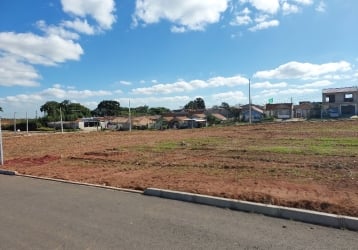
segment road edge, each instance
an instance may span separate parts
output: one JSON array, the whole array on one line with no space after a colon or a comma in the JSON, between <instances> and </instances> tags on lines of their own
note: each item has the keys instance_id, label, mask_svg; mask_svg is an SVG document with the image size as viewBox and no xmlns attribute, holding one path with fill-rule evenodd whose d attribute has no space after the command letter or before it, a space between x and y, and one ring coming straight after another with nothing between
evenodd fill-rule
<instances>
[{"instance_id":1,"label":"road edge","mask_svg":"<svg viewBox=\"0 0 358 250\"><path fill-rule=\"evenodd\" d=\"M230 209L240 211L255 213L273 217L286 219L325 226L341 229L346 229L354 231L358 231L358 218L354 217L332 214L308 210L259 203L211 196L177 191L154 188L148 188L143 191L131 189L121 188L103 185L59 179L22 174L15 171L0 169L0 174L14 176L18 176L57 182L101 188L145 195L182 201Z\"/></svg>"},{"instance_id":2,"label":"road edge","mask_svg":"<svg viewBox=\"0 0 358 250\"><path fill-rule=\"evenodd\" d=\"M107 189L120 191L134 193L141 194L145 193L144 192L140 190L121 188L111 186L96 184L87 183L83 182L72 181L68 180L60 179L45 177L35 176L31 175L21 174L15 171L7 170L0 169L0 174L6 175L17 176L25 177L29 178L45 180L50 181L65 183L78 185L94 187Z\"/></svg>"},{"instance_id":3,"label":"road edge","mask_svg":"<svg viewBox=\"0 0 358 250\"><path fill-rule=\"evenodd\" d=\"M324 226L326 226L341 229L346 229L354 231L358 231L358 218L354 217L338 215L302 209L292 208L274 205L251 202L217 197L197 194L185 192L181 192L163 189L151 188L144 189L144 195L183 201L229 209L240 211L256 213L278 218L286 219Z\"/></svg>"},{"instance_id":4,"label":"road edge","mask_svg":"<svg viewBox=\"0 0 358 250\"><path fill-rule=\"evenodd\" d=\"M15 171L8 170L2 169L0 169L0 174L5 175L17 175L19 174Z\"/></svg>"}]
</instances>

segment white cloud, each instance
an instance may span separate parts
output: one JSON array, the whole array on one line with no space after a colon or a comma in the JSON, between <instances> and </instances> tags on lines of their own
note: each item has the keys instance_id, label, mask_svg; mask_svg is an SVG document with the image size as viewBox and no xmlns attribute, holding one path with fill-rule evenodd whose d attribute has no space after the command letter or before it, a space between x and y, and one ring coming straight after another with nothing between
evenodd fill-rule
<instances>
[{"instance_id":1,"label":"white cloud","mask_svg":"<svg viewBox=\"0 0 358 250\"><path fill-rule=\"evenodd\" d=\"M150 104L150 107L164 107L174 109L180 108L178 107L183 106L192 99L194 99L188 96L163 96L161 97L146 97L130 98L131 104L131 106L135 107L136 106L141 106ZM123 103L124 104L120 106L124 106L128 105L128 98L121 98L118 100L121 104Z\"/></svg>"},{"instance_id":2,"label":"white cloud","mask_svg":"<svg viewBox=\"0 0 358 250\"><path fill-rule=\"evenodd\" d=\"M120 84L130 86L128 85L132 85L132 83L128 81L120 80L122 81L119 81Z\"/></svg>"},{"instance_id":3,"label":"white cloud","mask_svg":"<svg viewBox=\"0 0 358 250\"><path fill-rule=\"evenodd\" d=\"M279 26L279 21L277 20L269 20L271 21L266 21L258 23L254 26L248 29L253 32L260 30L267 29L271 27L274 27Z\"/></svg>"},{"instance_id":4,"label":"white cloud","mask_svg":"<svg viewBox=\"0 0 358 250\"><path fill-rule=\"evenodd\" d=\"M81 20L78 18L77 18L73 21L63 21L62 24L64 27L72 29L80 33L91 35L95 34L95 28L88 24L87 20Z\"/></svg>"},{"instance_id":5,"label":"white cloud","mask_svg":"<svg viewBox=\"0 0 358 250\"><path fill-rule=\"evenodd\" d=\"M254 77L258 78L267 79L295 79L299 78L306 79L310 79L322 76L328 74L351 71L352 67L351 64L345 61L342 61L334 63L316 64L306 63L302 63L293 61L279 66L278 68L271 70L255 72Z\"/></svg>"},{"instance_id":6,"label":"white cloud","mask_svg":"<svg viewBox=\"0 0 358 250\"><path fill-rule=\"evenodd\" d=\"M248 0L257 10L262 11L266 13L274 14L277 13L280 8L280 5L279 0Z\"/></svg>"},{"instance_id":7,"label":"white cloud","mask_svg":"<svg viewBox=\"0 0 358 250\"><path fill-rule=\"evenodd\" d=\"M33 87L39 85L38 80L41 78L33 66L29 65L18 60L15 57L9 56L0 57L0 86L5 86L9 87L14 86L20 86Z\"/></svg>"},{"instance_id":8,"label":"white cloud","mask_svg":"<svg viewBox=\"0 0 358 250\"><path fill-rule=\"evenodd\" d=\"M46 89L42 91L39 95L45 98L49 98L50 97L60 99L68 99L79 98L83 99L91 97L104 96L108 96L113 94L110 91L100 90L95 91L91 90L68 90L61 88L56 88L59 86L54 86L56 87Z\"/></svg>"},{"instance_id":9,"label":"white cloud","mask_svg":"<svg viewBox=\"0 0 358 250\"><path fill-rule=\"evenodd\" d=\"M192 91L198 89L210 88L217 87L221 87L223 86L230 87L248 84L248 79L244 78L240 76L236 76L232 77L213 77L206 81L202 80L193 80L188 82L180 79L177 82L164 84L156 84L150 87L138 88L132 90L132 93L137 94L151 95L152 94L168 94L184 92Z\"/></svg>"},{"instance_id":10,"label":"white cloud","mask_svg":"<svg viewBox=\"0 0 358 250\"><path fill-rule=\"evenodd\" d=\"M309 5L313 4L313 0L292 0L295 2L302 5Z\"/></svg>"},{"instance_id":11,"label":"white cloud","mask_svg":"<svg viewBox=\"0 0 358 250\"><path fill-rule=\"evenodd\" d=\"M246 8L239 13L230 23L230 25L235 26L247 25L253 22L252 18L250 16L251 11L246 7Z\"/></svg>"},{"instance_id":12,"label":"white cloud","mask_svg":"<svg viewBox=\"0 0 358 250\"><path fill-rule=\"evenodd\" d=\"M90 16L98 22L100 28L105 29L111 29L112 25L117 20L114 14L115 8L115 1L113 0L61 0L64 12L71 13L77 16L84 18L87 16Z\"/></svg>"},{"instance_id":13,"label":"white cloud","mask_svg":"<svg viewBox=\"0 0 358 250\"><path fill-rule=\"evenodd\" d=\"M286 3L288 2L284 2L282 5L282 10L284 15L292 14L295 13L299 12L299 9L297 5Z\"/></svg>"},{"instance_id":14,"label":"white cloud","mask_svg":"<svg viewBox=\"0 0 358 250\"><path fill-rule=\"evenodd\" d=\"M8 96L0 99L0 103L5 103L8 105L26 105L30 103L33 104L38 104L38 106L42 105L45 102L52 99L60 100L67 99L84 99L92 97L99 97L112 95L111 91L99 90L94 91L92 90L67 90L60 87L62 85L55 84L54 87L45 89L41 92L30 94L21 94L13 96Z\"/></svg>"},{"instance_id":15,"label":"white cloud","mask_svg":"<svg viewBox=\"0 0 358 250\"><path fill-rule=\"evenodd\" d=\"M317 7L316 6L316 11L319 12L325 12L326 11L326 7L327 7L324 1L320 1Z\"/></svg>"},{"instance_id":16,"label":"white cloud","mask_svg":"<svg viewBox=\"0 0 358 250\"><path fill-rule=\"evenodd\" d=\"M261 82L255 83L251 85L253 89L254 88L259 89L266 88L264 89L277 88L283 88L288 86L289 85L285 82L277 83L271 83L267 81L263 82Z\"/></svg>"},{"instance_id":17,"label":"white cloud","mask_svg":"<svg viewBox=\"0 0 358 250\"><path fill-rule=\"evenodd\" d=\"M210 87L219 87L223 86L232 87L242 85L247 85L248 83L248 79L240 76L236 76L232 77L215 77L208 80Z\"/></svg>"},{"instance_id":18,"label":"white cloud","mask_svg":"<svg viewBox=\"0 0 358 250\"><path fill-rule=\"evenodd\" d=\"M158 23L161 20L167 20L173 23L172 32L182 32L192 30L196 31L205 29L205 27L209 24L217 23L220 19L221 14L227 9L229 0L169 0L136 0L136 9L132 19L135 26L139 23L148 24Z\"/></svg>"},{"instance_id":19,"label":"white cloud","mask_svg":"<svg viewBox=\"0 0 358 250\"><path fill-rule=\"evenodd\" d=\"M333 82L332 82L328 80L319 80L321 81L317 81L310 83L305 84L301 86L299 87L301 88L317 88L324 87L328 86L333 85Z\"/></svg>"},{"instance_id":20,"label":"white cloud","mask_svg":"<svg viewBox=\"0 0 358 250\"><path fill-rule=\"evenodd\" d=\"M50 65L54 65L70 60L78 60L83 53L83 51L80 45L71 40L67 40L57 35L52 35L44 37L29 33L24 33L2 32L0 35L0 52L3 51L18 58L21 58L25 61L32 64Z\"/></svg>"},{"instance_id":21,"label":"white cloud","mask_svg":"<svg viewBox=\"0 0 358 250\"><path fill-rule=\"evenodd\" d=\"M248 99L242 91L230 91L228 92L227 92L215 94L212 97L213 99L221 101L223 100L226 102L231 102L238 103L247 101Z\"/></svg>"},{"instance_id":22,"label":"white cloud","mask_svg":"<svg viewBox=\"0 0 358 250\"><path fill-rule=\"evenodd\" d=\"M184 33L188 30L186 28L182 26L180 27L176 26L172 26L170 30L172 31L170 32L177 33Z\"/></svg>"},{"instance_id":23,"label":"white cloud","mask_svg":"<svg viewBox=\"0 0 358 250\"><path fill-rule=\"evenodd\" d=\"M39 20L41 21L36 22L37 27L49 36L53 35L61 37L65 39L76 40L78 40L80 36L77 33L66 30L63 26L61 26L47 25L45 21L43 20Z\"/></svg>"}]
</instances>

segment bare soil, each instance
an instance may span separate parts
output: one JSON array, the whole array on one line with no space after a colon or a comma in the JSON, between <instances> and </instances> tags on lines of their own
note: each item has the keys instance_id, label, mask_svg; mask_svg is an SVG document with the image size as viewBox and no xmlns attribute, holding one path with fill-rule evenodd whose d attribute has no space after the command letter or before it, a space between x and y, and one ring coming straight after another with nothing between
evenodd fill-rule
<instances>
[{"instance_id":1,"label":"bare soil","mask_svg":"<svg viewBox=\"0 0 358 250\"><path fill-rule=\"evenodd\" d=\"M33 134L7 132L3 134L5 161L5 169L16 170L18 173L142 190L149 187L163 188L238 199L314 210L358 217L358 121L347 121L305 122L289 122L219 127L185 130L114 132L105 131L91 132Z\"/></svg>"}]
</instances>

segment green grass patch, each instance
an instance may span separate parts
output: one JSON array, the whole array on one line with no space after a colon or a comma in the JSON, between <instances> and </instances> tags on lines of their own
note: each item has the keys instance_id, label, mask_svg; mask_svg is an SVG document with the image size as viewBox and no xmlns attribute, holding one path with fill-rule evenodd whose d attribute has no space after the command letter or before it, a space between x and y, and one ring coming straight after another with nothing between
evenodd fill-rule
<instances>
[{"instance_id":1,"label":"green grass patch","mask_svg":"<svg viewBox=\"0 0 358 250\"><path fill-rule=\"evenodd\" d=\"M313 155L321 155L344 156L353 156L357 154L358 150L358 138L309 138L301 140L287 139L273 142L272 145L252 146L248 147L248 150L269 152L273 153L284 154Z\"/></svg>"}]
</instances>

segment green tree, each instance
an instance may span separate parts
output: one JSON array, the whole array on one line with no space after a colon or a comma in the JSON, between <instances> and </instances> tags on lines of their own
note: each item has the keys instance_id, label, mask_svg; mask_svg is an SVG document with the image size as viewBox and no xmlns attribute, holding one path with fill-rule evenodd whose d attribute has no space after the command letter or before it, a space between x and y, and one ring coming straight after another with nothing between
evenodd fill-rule
<instances>
[{"instance_id":1,"label":"green tree","mask_svg":"<svg viewBox=\"0 0 358 250\"><path fill-rule=\"evenodd\" d=\"M3 110L1 106L0 108L0 112L3 112Z\"/></svg>"},{"instance_id":2,"label":"green tree","mask_svg":"<svg viewBox=\"0 0 358 250\"><path fill-rule=\"evenodd\" d=\"M229 104L225 102L222 102L220 106L220 107L224 109L229 110L230 108Z\"/></svg>"},{"instance_id":3,"label":"green tree","mask_svg":"<svg viewBox=\"0 0 358 250\"><path fill-rule=\"evenodd\" d=\"M170 109L163 107L151 107L153 108L149 108L148 113L151 115L162 115L162 114L170 112Z\"/></svg>"},{"instance_id":4,"label":"green tree","mask_svg":"<svg viewBox=\"0 0 358 250\"><path fill-rule=\"evenodd\" d=\"M118 101L110 100L102 100L98 105L96 109L92 111L92 114L95 116L117 116L121 114L121 111L120 104Z\"/></svg>"},{"instance_id":5,"label":"green tree","mask_svg":"<svg viewBox=\"0 0 358 250\"><path fill-rule=\"evenodd\" d=\"M138 114L147 114L148 112L148 108L149 110L148 106L144 105L145 106L141 106L134 108L134 111Z\"/></svg>"},{"instance_id":6,"label":"green tree","mask_svg":"<svg viewBox=\"0 0 358 250\"><path fill-rule=\"evenodd\" d=\"M68 100L64 100L63 102L59 103L55 101L49 101L40 107L40 111L45 113L44 114L44 120L47 121L59 121L61 117L61 113L62 115L62 119L65 121L73 121L79 118L91 116L91 111L86 107L78 103L72 103Z\"/></svg>"},{"instance_id":7,"label":"green tree","mask_svg":"<svg viewBox=\"0 0 358 250\"><path fill-rule=\"evenodd\" d=\"M59 103L55 101L48 101L40 107L40 111L43 112L44 112L44 119L47 121L55 121L59 120L60 116L60 103Z\"/></svg>"},{"instance_id":8,"label":"green tree","mask_svg":"<svg viewBox=\"0 0 358 250\"><path fill-rule=\"evenodd\" d=\"M195 99L196 100L191 101L184 106L185 109L193 109L191 110L205 109L205 101L201 98L199 97Z\"/></svg>"}]
</instances>

